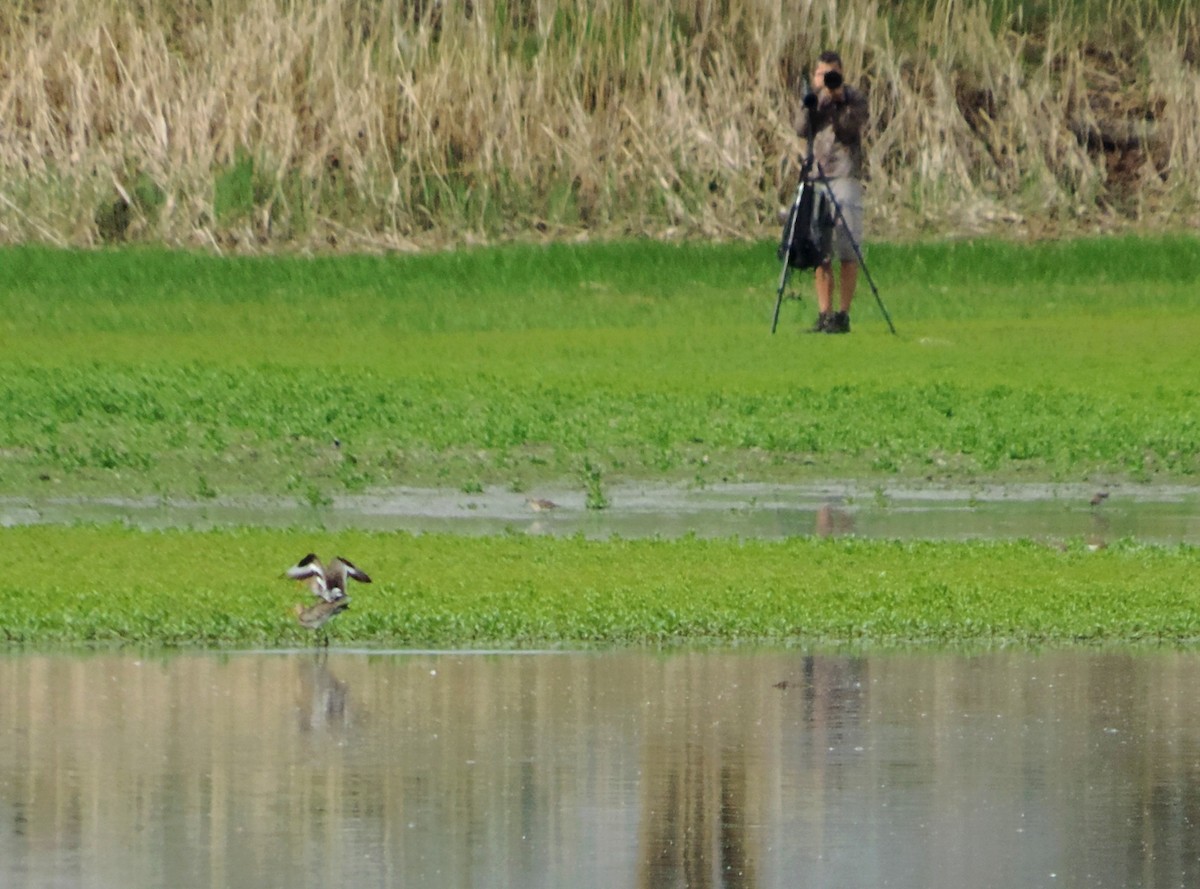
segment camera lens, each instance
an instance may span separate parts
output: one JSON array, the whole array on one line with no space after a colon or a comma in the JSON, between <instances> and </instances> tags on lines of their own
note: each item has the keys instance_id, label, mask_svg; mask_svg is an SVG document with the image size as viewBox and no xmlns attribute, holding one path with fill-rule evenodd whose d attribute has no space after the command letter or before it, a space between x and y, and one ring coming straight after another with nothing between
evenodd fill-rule
<instances>
[{"instance_id":1,"label":"camera lens","mask_svg":"<svg viewBox=\"0 0 1200 889\"><path fill-rule=\"evenodd\" d=\"M835 70L830 70L824 74L824 83L827 88L831 90L835 90L842 86L844 81L841 73Z\"/></svg>"}]
</instances>

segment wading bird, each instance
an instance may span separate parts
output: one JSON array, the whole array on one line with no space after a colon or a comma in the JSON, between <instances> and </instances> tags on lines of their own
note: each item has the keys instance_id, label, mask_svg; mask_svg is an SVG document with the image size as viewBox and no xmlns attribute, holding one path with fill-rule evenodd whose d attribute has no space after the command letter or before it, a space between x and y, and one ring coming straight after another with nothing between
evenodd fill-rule
<instances>
[{"instance_id":1,"label":"wading bird","mask_svg":"<svg viewBox=\"0 0 1200 889\"><path fill-rule=\"evenodd\" d=\"M348 609L350 600L346 593L347 577L363 583L371 583L371 577L347 560L337 556L326 568L314 553L309 553L298 563L285 572L286 577L295 580L305 582L318 601L307 608L298 603L294 610L298 621L303 627L314 630L322 629L330 619ZM323 638L324 644L328 646L328 636L326 632Z\"/></svg>"},{"instance_id":2,"label":"wading bird","mask_svg":"<svg viewBox=\"0 0 1200 889\"><path fill-rule=\"evenodd\" d=\"M334 602L346 596L346 582L348 578L364 583L371 583L371 579L367 574L347 560L341 557L335 557L328 567L324 566L315 554L309 553L298 563L286 571L287 578L307 583L313 595L327 602Z\"/></svg>"}]
</instances>

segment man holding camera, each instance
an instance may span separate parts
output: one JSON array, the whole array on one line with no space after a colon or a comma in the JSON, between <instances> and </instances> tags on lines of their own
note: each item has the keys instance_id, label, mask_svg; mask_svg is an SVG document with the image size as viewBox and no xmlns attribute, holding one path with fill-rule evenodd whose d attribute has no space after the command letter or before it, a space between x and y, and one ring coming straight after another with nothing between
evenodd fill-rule
<instances>
[{"instance_id":1,"label":"man holding camera","mask_svg":"<svg viewBox=\"0 0 1200 889\"><path fill-rule=\"evenodd\" d=\"M810 144L814 165L809 174L810 179L817 181L824 177L842 211L841 219L835 221L831 254L815 271L819 317L811 332L832 333L850 333L849 315L857 284L858 260L856 245L861 244L863 223L863 189L861 180L863 168L862 132L868 119L868 104L865 94L844 82L841 57L835 51L825 51L819 57L796 120L796 132ZM840 263L839 310L833 311L834 257Z\"/></svg>"}]
</instances>

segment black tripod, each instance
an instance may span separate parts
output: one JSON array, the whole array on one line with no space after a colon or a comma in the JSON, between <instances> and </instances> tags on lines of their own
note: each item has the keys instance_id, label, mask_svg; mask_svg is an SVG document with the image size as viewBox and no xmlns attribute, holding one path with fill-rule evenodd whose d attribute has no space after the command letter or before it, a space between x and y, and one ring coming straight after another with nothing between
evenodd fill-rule
<instances>
[{"instance_id":1,"label":"black tripod","mask_svg":"<svg viewBox=\"0 0 1200 889\"><path fill-rule=\"evenodd\" d=\"M847 223L842 207L820 165L813 157L812 110L815 106L815 96L809 91L805 96L805 104L810 110L808 121L807 156L801 168L798 188L785 225L779 251L782 267L771 329L775 334L789 278L793 269L815 268L829 261L833 231L838 225L850 245L869 284L877 304L892 334L896 335L896 329L875 285L860 248Z\"/></svg>"}]
</instances>

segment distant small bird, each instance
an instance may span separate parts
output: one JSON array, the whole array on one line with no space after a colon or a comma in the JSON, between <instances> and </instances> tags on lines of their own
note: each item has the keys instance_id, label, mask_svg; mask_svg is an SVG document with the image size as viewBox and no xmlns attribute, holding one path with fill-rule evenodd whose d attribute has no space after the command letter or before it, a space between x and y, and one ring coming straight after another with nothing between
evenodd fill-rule
<instances>
[{"instance_id":1,"label":"distant small bird","mask_svg":"<svg viewBox=\"0 0 1200 889\"><path fill-rule=\"evenodd\" d=\"M331 603L345 597L347 577L363 583L371 583L371 579L367 574L347 560L337 556L326 568L315 554L309 553L297 564L286 571L285 576L291 579L306 582L314 596Z\"/></svg>"},{"instance_id":2,"label":"distant small bird","mask_svg":"<svg viewBox=\"0 0 1200 889\"><path fill-rule=\"evenodd\" d=\"M1101 491L1094 494L1090 500L1090 505L1094 507L1098 506L1104 502L1109 496L1109 492L1105 491Z\"/></svg>"},{"instance_id":3,"label":"distant small bird","mask_svg":"<svg viewBox=\"0 0 1200 889\"><path fill-rule=\"evenodd\" d=\"M781 681L774 683L772 687L778 689L783 690L787 690L791 684L786 680L781 680Z\"/></svg>"},{"instance_id":4,"label":"distant small bird","mask_svg":"<svg viewBox=\"0 0 1200 889\"><path fill-rule=\"evenodd\" d=\"M531 498L526 501L530 509L536 512L552 510L558 508L558 504L548 499L535 498Z\"/></svg>"}]
</instances>

